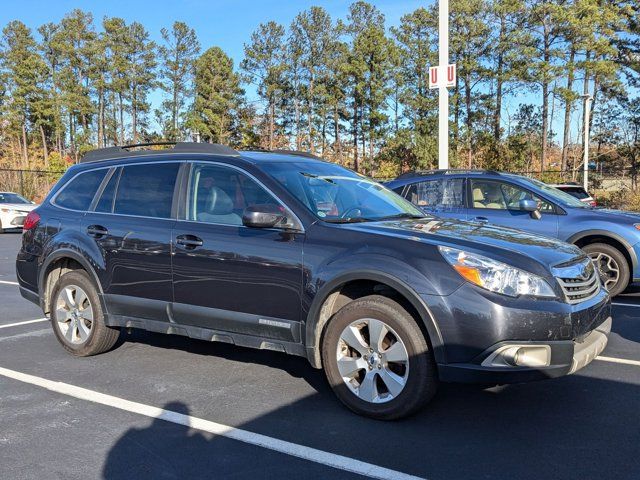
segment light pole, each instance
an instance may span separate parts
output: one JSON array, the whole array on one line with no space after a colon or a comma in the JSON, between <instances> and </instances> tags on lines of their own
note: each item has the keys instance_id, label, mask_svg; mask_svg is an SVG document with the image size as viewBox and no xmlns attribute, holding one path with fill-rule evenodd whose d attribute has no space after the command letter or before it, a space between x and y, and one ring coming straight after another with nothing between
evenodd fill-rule
<instances>
[{"instance_id":1,"label":"light pole","mask_svg":"<svg viewBox=\"0 0 640 480\"><path fill-rule=\"evenodd\" d=\"M583 120L583 128L584 132L583 147L583 184L585 191L588 191L588 171L589 167L588 163L589 155L589 127L590 109L590 105L592 100L592 96L588 94L580 95L584 99Z\"/></svg>"},{"instance_id":2,"label":"light pole","mask_svg":"<svg viewBox=\"0 0 640 480\"><path fill-rule=\"evenodd\" d=\"M449 163L448 154L449 146L449 128L448 119L449 115L448 106L448 93L444 76L448 66L449 32L448 18L449 12L449 0L438 0L439 12L439 61L441 81L438 88L439 94L438 140L438 161L439 169L449 169Z\"/></svg>"}]
</instances>

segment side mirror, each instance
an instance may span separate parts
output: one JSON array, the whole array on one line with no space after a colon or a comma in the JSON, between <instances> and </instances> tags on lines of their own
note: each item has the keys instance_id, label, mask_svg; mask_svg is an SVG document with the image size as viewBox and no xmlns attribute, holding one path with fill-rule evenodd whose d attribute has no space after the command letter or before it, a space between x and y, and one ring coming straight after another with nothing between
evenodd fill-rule
<instances>
[{"instance_id":1,"label":"side mirror","mask_svg":"<svg viewBox=\"0 0 640 480\"><path fill-rule=\"evenodd\" d=\"M532 218L536 219L540 219L541 215L538 206L538 202L532 199L524 199L519 201L520 210L530 212Z\"/></svg>"},{"instance_id":2,"label":"side mirror","mask_svg":"<svg viewBox=\"0 0 640 480\"><path fill-rule=\"evenodd\" d=\"M257 204L246 207L243 213L242 220L244 226L255 228L272 228L280 225L283 226L286 222L286 216L280 207L269 204Z\"/></svg>"}]
</instances>

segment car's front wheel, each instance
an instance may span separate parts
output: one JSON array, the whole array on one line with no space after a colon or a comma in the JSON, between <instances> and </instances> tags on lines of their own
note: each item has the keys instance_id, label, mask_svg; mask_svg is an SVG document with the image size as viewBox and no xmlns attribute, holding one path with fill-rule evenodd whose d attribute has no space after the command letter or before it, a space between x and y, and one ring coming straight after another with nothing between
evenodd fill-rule
<instances>
[{"instance_id":1,"label":"car's front wheel","mask_svg":"<svg viewBox=\"0 0 640 480\"><path fill-rule=\"evenodd\" d=\"M624 255L616 248L610 245L603 243L595 243L584 246L582 249L593 261L598 270L604 285L612 297L621 293L627 288L630 278L630 267Z\"/></svg>"},{"instance_id":2,"label":"car's front wheel","mask_svg":"<svg viewBox=\"0 0 640 480\"><path fill-rule=\"evenodd\" d=\"M51 320L54 332L58 340L67 351L77 356L89 356L105 352L114 346L119 336L119 330L105 325L104 318L97 291L88 274L83 271L76 270L66 273L59 278L52 291L51 302Z\"/></svg>"},{"instance_id":3,"label":"car's front wheel","mask_svg":"<svg viewBox=\"0 0 640 480\"><path fill-rule=\"evenodd\" d=\"M327 377L336 395L347 407L359 414L378 419L387 420L397 419L414 413L431 399L437 390L437 371L434 359L424 335L414 319L400 304L386 297L371 295L350 302L336 313L327 325L322 344L323 365Z\"/></svg>"}]
</instances>

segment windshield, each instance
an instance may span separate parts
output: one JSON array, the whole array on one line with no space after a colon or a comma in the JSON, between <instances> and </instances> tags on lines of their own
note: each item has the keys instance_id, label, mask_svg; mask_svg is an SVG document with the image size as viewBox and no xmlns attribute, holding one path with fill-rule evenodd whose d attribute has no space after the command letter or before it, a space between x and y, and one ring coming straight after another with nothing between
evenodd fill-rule
<instances>
[{"instance_id":1,"label":"windshield","mask_svg":"<svg viewBox=\"0 0 640 480\"><path fill-rule=\"evenodd\" d=\"M276 162L262 165L263 170L274 178L296 197L317 217L324 221L336 223L346 223L383 220L397 218L423 218L425 214L409 202L385 187L369 179L339 165L322 162Z\"/></svg>"},{"instance_id":2,"label":"windshield","mask_svg":"<svg viewBox=\"0 0 640 480\"><path fill-rule=\"evenodd\" d=\"M17 194L13 193L0 193L0 203L5 204L30 204L30 202L21 196Z\"/></svg>"},{"instance_id":3,"label":"windshield","mask_svg":"<svg viewBox=\"0 0 640 480\"><path fill-rule=\"evenodd\" d=\"M522 177L520 178L534 185L546 195L550 199L562 205L571 207L588 208L588 205L571 195L547 184L538 180Z\"/></svg>"}]
</instances>

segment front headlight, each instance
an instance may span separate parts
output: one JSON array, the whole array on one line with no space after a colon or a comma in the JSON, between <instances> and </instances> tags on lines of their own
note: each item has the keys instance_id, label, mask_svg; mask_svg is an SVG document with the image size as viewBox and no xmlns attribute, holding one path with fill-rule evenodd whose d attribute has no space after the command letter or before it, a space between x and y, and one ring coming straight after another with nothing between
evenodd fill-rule
<instances>
[{"instance_id":1,"label":"front headlight","mask_svg":"<svg viewBox=\"0 0 640 480\"><path fill-rule=\"evenodd\" d=\"M555 297L556 295L550 285L541 277L483 256L469 253L457 249L441 246L439 250L443 256L463 278L472 283L490 291L513 297L524 295L539 297Z\"/></svg>"},{"instance_id":2,"label":"front headlight","mask_svg":"<svg viewBox=\"0 0 640 480\"><path fill-rule=\"evenodd\" d=\"M17 213L17 211L13 209L5 208L1 208L0 211L3 213L13 214Z\"/></svg>"}]
</instances>

